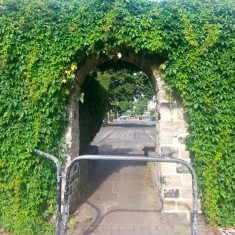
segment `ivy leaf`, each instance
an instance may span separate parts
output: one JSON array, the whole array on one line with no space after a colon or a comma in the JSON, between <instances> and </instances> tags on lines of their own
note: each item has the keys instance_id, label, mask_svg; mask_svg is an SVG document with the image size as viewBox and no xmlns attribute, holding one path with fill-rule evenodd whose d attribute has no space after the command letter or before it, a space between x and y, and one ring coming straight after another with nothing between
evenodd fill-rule
<instances>
[{"instance_id":1,"label":"ivy leaf","mask_svg":"<svg viewBox=\"0 0 235 235\"><path fill-rule=\"evenodd\" d=\"M159 66L160 70L164 71L165 70L167 65L164 63Z\"/></svg>"},{"instance_id":2,"label":"ivy leaf","mask_svg":"<svg viewBox=\"0 0 235 235\"><path fill-rule=\"evenodd\" d=\"M79 102L84 103L84 93L82 91L78 96L78 101L81 101Z\"/></svg>"}]
</instances>

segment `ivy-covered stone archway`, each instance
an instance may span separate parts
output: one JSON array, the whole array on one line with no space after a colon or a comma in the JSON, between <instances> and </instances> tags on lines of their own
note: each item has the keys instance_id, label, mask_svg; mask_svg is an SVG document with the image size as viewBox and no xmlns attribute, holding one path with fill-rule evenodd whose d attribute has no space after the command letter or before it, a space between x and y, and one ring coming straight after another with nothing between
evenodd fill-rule
<instances>
[{"instance_id":1,"label":"ivy-covered stone archway","mask_svg":"<svg viewBox=\"0 0 235 235\"><path fill-rule=\"evenodd\" d=\"M157 2L145 0L121 0L117 1L95 0L73 0L69 1L57 0L2 0L0 7L0 59L1 63L0 78L0 109L1 113L0 126L1 159L0 164L0 183L1 187L0 200L0 220L3 227L7 227L12 231L30 234L30 227L37 235L48 225L47 220L53 211L54 203L54 189L55 182L53 165L33 154L33 149L37 148L53 154L63 159L64 140L63 135L67 120L67 107L76 86L75 79L75 72L81 64L89 58L95 61L106 51L115 55L119 52L142 54L161 57L164 62L160 65L161 77L166 83L170 95L174 89L179 96L188 115L188 130L190 134L186 141L192 163L196 170L202 195L203 210L211 223L225 226L234 225L234 206L235 202L234 191L234 145L235 112L234 61L234 0L218 1L173 0Z\"/></svg>"},{"instance_id":2,"label":"ivy-covered stone archway","mask_svg":"<svg viewBox=\"0 0 235 235\"><path fill-rule=\"evenodd\" d=\"M89 59L75 71L76 77L77 89L72 97L74 97L68 107L69 118L69 122L65 132L67 146L66 151L66 162L70 163L71 160L78 156L80 150L86 148L93 139L96 133L94 129L90 127L88 115L92 112L92 122L97 121L97 132L101 124L98 120L102 121L103 117L96 114L97 110L93 112L94 107L91 106L88 113L81 113L81 118L85 120L86 125L79 125L78 98L82 86L89 73L95 68L109 60L122 61L127 62L136 66L144 72L149 78L154 86L156 101L156 116L158 112L162 118L156 121L156 145L155 153L150 153L154 156L175 157L190 161L188 150L186 152L185 139L188 134L187 128L188 126L184 117L184 112L181 100L175 96L169 97L169 93L166 89L164 81L161 79L160 74L159 66L162 62L156 56L140 55L132 53L123 56L120 51L115 55L109 55L106 53L105 57L94 60ZM191 177L189 172L181 166L173 164L151 164L151 168L159 194L163 202L163 207L165 212L184 213L189 219L192 203L192 190ZM79 196L84 189L86 181L88 164L80 166L78 175L78 166L74 166L76 170L72 171L72 176L73 180L70 186L70 210L71 214L76 209L79 202ZM85 136L81 136L79 128L84 135L93 129L92 135L84 142L83 140L81 145L81 140ZM102 109L103 104L99 107L96 95L94 95L98 108ZM97 94L91 87L88 87L89 92Z\"/></svg>"}]
</instances>

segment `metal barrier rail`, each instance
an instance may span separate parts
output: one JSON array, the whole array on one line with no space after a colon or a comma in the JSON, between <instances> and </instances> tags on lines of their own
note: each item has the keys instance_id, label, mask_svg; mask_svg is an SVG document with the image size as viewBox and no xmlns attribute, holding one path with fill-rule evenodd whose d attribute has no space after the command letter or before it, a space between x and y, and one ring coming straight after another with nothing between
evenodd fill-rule
<instances>
[{"instance_id":1,"label":"metal barrier rail","mask_svg":"<svg viewBox=\"0 0 235 235\"><path fill-rule=\"evenodd\" d=\"M57 178L56 195L56 218L55 233L56 235L60 235L60 231L61 217L61 181L61 173L62 169L58 159L54 156L36 149L33 151L39 155L53 161L55 163L57 171Z\"/></svg>"},{"instance_id":2,"label":"metal barrier rail","mask_svg":"<svg viewBox=\"0 0 235 235\"><path fill-rule=\"evenodd\" d=\"M192 166L187 162L181 159L175 158L162 158L157 156L155 157L148 157L130 156L132 157L127 156L105 155L84 155L80 156L76 157L78 158L73 159L69 166L66 169L65 187L64 194L64 204L63 219L63 223L62 234L65 235L67 234L67 230L68 214L69 211L68 204L69 182L71 170L74 164L79 161L82 160L122 160L126 161L128 160L152 162L178 163L183 165L187 167L189 170L192 176L192 194L193 198L192 205L192 235L198 235L198 205L197 188L197 184L196 175L194 170Z\"/></svg>"}]
</instances>

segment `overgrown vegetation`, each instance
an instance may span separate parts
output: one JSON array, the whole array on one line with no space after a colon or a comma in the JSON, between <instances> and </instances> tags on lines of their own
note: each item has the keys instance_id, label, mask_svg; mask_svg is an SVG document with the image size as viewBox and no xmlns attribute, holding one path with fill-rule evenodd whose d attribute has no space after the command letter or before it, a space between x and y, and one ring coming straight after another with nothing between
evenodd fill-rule
<instances>
[{"instance_id":1,"label":"overgrown vegetation","mask_svg":"<svg viewBox=\"0 0 235 235\"><path fill-rule=\"evenodd\" d=\"M189 117L190 136L188 140L188 148L191 153L192 162L197 172L204 210L210 223L225 226L234 225L235 217L235 157L235 86L234 77L235 65L234 0L173 0L158 2L143 0L72 0L68 1L58 0L3 0L0 6L0 122L0 225L15 234L34 234L51 233L47 223L55 203L54 193L55 179L55 170L51 163L33 154L33 149L37 148L61 157L59 153L63 143L62 133L66 124L66 107L74 89L74 74L77 62L82 62L88 58L95 58L109 54L136 52L161 57L165 62L161 65L162 75L171 89L177 91L182 98Z\"/></svg>"}]
</instances>

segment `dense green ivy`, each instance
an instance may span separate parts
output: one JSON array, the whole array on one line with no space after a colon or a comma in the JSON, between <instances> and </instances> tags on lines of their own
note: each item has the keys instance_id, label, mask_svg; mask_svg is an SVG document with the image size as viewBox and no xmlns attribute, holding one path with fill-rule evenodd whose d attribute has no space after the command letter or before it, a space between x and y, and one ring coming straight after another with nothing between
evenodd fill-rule
<instances>
[{"instance_id":1,"label":"dense green ivy","mask_svg":"<svg viewBox=\"0 0 235 235\"><path fill-rule=\"evenodd\" d=\"M186 142L191 154L192 162L197 172L204 210L210 223L226 226L234 225L235 217L235 117L235 84L234 80L235 34L235 11L234 0L173 0L157 2L145 0L24 0L3 0L0 6L0 155L0 225L16 234L35 234L50 233L51 227L46 225L54 205L55 169L50 162L33 154L33 149L38 148L62 158L59 151L63 146L63 131L66 124L66 107L74 89L74 72L77 66L88 58L95 58L118 52L127 53L134 52L159 57L165 62L161 65L162 75L170 89L177 91L182 98L188 115L190 136Z\"/></svg>"}]
</instances>

